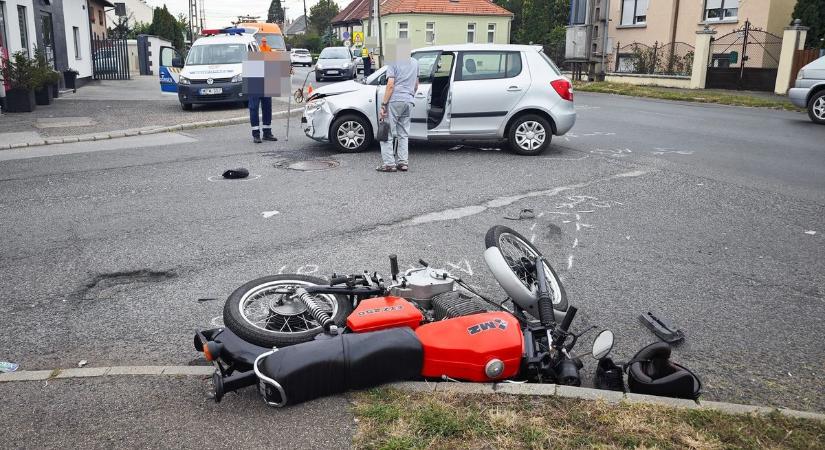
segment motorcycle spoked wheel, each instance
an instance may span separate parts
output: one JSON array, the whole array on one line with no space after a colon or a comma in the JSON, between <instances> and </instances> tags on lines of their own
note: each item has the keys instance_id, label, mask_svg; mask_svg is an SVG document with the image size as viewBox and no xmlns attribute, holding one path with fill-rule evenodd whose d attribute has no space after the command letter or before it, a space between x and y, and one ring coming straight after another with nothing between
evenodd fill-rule
<instances>
[{"instance_id":1,"label":"motorcycle spoked wheel","mask_svg":"<svg viewBox=\"0 0 825 450\"><path fill-rule=\"evenodd\" d=\"M309 341L322 332L320 324L312 317L303 304L293 295L276 292L276 290L329 284L325 279L305 275L293 274L281 274L268 276L253 280L241 286L230 295L225 303L223 315L225 325L241 338L251 343L265 347L281 347ZM340 328L344 326L348 315L352 312L352 306L346 296L327 294L318 294L313 297L318 304Z\"/></svg>"},{"instance_id":2,"label":"motorcycle spoked wheel","mask_svg":"<svg viewBox=\"0 0 825 450\"><path fill-rule=\"evenodd\" d=\"M496 279L508 296L535 317L539 317L537 305L538 295L536 286L534 262L536 258L542 256L541 252L523 236L509 227L498 225L489 229L485 237L485 261ZM554 310L565 314L568 308L568 302L566 292L555 271L550 264L545 261L545 273L551 291ZM533 305L532 309L526 305Z\"/></svg>"}]
</instances>

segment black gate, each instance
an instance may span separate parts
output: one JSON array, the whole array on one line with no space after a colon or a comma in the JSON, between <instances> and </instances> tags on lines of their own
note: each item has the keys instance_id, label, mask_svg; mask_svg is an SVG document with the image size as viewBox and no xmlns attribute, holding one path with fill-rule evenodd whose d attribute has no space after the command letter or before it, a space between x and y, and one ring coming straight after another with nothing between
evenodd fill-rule
<instances>
[{"instance_id":1,"label":"black gate","mask_svg":"<svg viewBox=\"0 0 825 450\"><path fill-rule=\"evenodd\" d=\"M126 39L118 39L98 38L95 36L91 42L92 46L93 64L93 79L124 80L130 79L128 45Z\"/></svg>"},{"instance_id":2,"label":"black gate","mask_svg":"<svg viewBox=\"0 0 825 450\"><path fill-rule=\"evenodd\" d=\"M782 38L773 34L751 26L750 22L746 21L743 27L711 40L707 77L706 88L770 91L774 90L782 43Z\"/></svg>"}]
</instances>

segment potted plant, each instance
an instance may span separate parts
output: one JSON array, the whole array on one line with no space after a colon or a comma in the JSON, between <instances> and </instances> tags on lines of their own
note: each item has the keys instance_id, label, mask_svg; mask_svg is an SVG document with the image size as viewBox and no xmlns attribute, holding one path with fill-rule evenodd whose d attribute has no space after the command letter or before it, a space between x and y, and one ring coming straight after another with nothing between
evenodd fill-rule
<instances>
[{"instance_id":1,"label":"potted plant","mask_svg":"<svg viewBox=\"0 0 825 450\"><path fill-rule=\"evenodd\" d=\"M54 70L50 70L46 78L48 84L52 90L52 94L53 98L59 98L59 84L61 77L61 73Z\"/></svg>"},{"instance_id":2,"label":"potted plant","mask_svg":"<svg viewBox=\"0 0 825 450\"><path fill-rule=\"evenodd\" d=\"M52 70L48 64L45 53L40 46L35 49L34 59L35 61L35 74L33 78L35 93L35 100L38 105L48 105L52 103L53 95L52 89L49 83L49 74Z\"/></svg>"},{"instance_id":3,"label":"potted plant","mask_svg":"<svg viewBox=\"0 0 825 450\"><path fill-rule=\"evenodd\" d=\"M2 68L3 78L8 81L10 89L6 91L6 112L32 112L36 106L34 92L36 71L34 62L30 59L24 51L19 51L14 53Z\"/></svg>"},{"instance_id":4,"label":"potted plant","mask_svg":"<svg viewBox=\"0 0 825 450\"><path fill-rule=\"evenodd\" d=\"M72 89L76 94L76 79L79 72L71 67L63 72L64 79L65 85L67 89Z\"/></svg>"}]
</instances>

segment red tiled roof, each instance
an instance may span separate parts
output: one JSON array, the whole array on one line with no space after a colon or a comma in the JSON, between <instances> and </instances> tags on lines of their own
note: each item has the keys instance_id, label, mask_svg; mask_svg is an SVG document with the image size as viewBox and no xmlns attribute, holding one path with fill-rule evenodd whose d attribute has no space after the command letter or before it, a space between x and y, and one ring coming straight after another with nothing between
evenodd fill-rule
<instances>
[{"instance_id":1,"label":"red tiled roof","mask_svg":"<svg viewBox=\"0 0 825 450\"><path fill-rule=\"evenodd\" d=\"M481 15L512 16L513 14L504 8L493 3L489 0L382 0L381 7L381 12L382 16L386 14L417 13L445 14L468 15Z\"/></svg>"},{"instance_id":2,"label":"red tiled roof","mask_svg":"<svg viewBox=\"0 0 825 450\"><path fill-rule=\"evenodd\" d=\"M331 21L333 24L361 20L369 17L372 1L373 0L354 0L337 14Z\"/></svg>"},{"instance_id":3,"label":"red tiled roof","mask_svg":"<svg viewBox=\"0 0 825 450\"><path fill-rule=\"evenodd\" d=\"M381 15L411 13L469 15L513 16L513 14L504 8L493 3L489 0L381 0ZM368 18L373 0L354 0L332 19L332 23L344 23Z\"/></svg>"}]
</instances>

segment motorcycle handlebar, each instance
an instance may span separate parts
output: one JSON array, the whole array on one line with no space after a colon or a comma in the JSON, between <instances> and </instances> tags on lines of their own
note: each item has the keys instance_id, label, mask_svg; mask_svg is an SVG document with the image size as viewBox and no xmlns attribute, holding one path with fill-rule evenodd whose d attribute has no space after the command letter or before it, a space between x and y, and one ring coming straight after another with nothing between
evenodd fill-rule
<instances>
[{"instance_id":1,"label":"motorcycle handlebar","mask_svg":"<svg viewBox=\"0 0 825 450\"><path fill-rule=\"evenodd\" d=\"M341 276L343 277L334 277L330 279L330 285L334 285L339 284L346 283L349 281L350 277L346 276Z\"/></svg>"},{"instance_id":2,"label":"motorcycle handlebar","mask_svg":"<svg viewBox=\"0 0 825 450\"><path fill-rule=\"evenodd\" d=\"M567 332L569 327L573 320L577 312L577 308L573 306L570 306L560 326L560 329L565 332Z\"/></svg>"}]
</instances>

